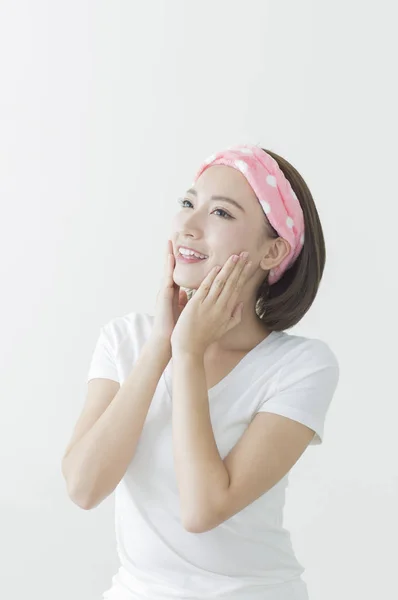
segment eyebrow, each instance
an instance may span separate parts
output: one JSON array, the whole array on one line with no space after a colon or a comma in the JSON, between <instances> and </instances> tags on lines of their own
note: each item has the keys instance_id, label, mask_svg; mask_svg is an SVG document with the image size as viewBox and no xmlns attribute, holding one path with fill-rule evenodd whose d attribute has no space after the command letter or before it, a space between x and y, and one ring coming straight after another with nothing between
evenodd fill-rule
<instances>
[{"instance_id":1,"label":"eyebrow","mask_svg":"<svg viewBox=\"0 0 398 600\"><path fill-rule=\"evenodd\" d=\"M221 200L229 203L233 205L239 209L243 212L245 212L244 208L235 200L228 197L223 196L219 195L212 195L210 199L212 201L219 201ZM196 196L197 196L197 193L195 189L191 188L189 189L188 189L186 193L190 193Z\"/></svg>"}]
</instances>

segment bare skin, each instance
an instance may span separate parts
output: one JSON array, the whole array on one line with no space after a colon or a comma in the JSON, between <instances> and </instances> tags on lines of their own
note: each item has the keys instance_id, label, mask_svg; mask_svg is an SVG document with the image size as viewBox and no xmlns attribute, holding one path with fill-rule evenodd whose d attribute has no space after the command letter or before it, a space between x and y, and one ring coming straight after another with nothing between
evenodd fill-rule
<instances>
[{"instance_id":1,"label":"bare skin","mask_svg":"<svg viewBox=\"0 0 398 600\"><path fill-rule=\"evenodd\" d=\"M248 251L252 264L251 271L242 291L239 301L243 301L244 305L241 322L205 350L205 359L210 371L215 359L220 360L218 372L232 370L227 366L237 364L243 356L269 335L270 331L262 324L255 311L255 299L256 291L270 269L281 263L290 250L289 242L280 237L274 239L264 236L263 228L264 214L262 208L246 178L237 169L222 165L214 165L204 171L193 186L196 193L185 193L183 197L185 201L173 218L169 237L172 241L174 256L177 257L179 245L187 246L209 257L205 261L191 264L185 264L176 260L173 276L174 282L179 286L196 290L204 278L215 265L223 265L233 253L239 254L243 251ZM213 195L229 197L237 201L243 210L224 200L211 201ZM215 371L212 380L222 379Z\"/></svg>"}]
</instances>

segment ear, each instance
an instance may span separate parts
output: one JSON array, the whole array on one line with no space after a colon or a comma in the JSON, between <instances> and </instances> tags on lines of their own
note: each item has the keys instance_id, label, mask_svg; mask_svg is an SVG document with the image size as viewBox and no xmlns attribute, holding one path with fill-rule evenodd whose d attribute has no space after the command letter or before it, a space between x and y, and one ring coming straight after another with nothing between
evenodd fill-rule
<instances>
[{"instance_id":1,"label":"ear","mask_svg":"<svg viewBox=\"0 0 398 600\"><path fill-rule=\"evenodd\" d=\"M261 260L260 265L263 270L267 271L279 265L283 261L285 257L289 255L291 247L288 241L281 237L279 237L271 240L266 253Z\"/></svg>"}]
</instances>

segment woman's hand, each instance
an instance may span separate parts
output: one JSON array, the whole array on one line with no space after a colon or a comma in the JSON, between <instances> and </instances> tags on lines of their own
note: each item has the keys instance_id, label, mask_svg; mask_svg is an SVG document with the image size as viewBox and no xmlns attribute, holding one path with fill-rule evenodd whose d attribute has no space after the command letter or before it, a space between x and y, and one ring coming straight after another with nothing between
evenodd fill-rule
<instances>
[{"instance_id":1,"label":"woman's hand","mask_svg":"<svg viewBox=\"0 0 398 600\"><path fill-rule=\"evenodd\" d=\"M251 263L247 263L247 252L246 257L233 255L227 260L223 267L214 267L203 280L200 286L184 309L175 327L171 337L172 351L180 351L203 355L206 348L239 323L242 315L243 303L237 304L237 300L248 275ZM239 259L234 263L234 256Z\"/></svg>"},{"instance_id":2,"label":"woman's hand","mask_svg":"<svg viewBox=\"0 0 398 600\"><path fill-rule=\"evenodd\" d=\"M154 324L152 334L156 339L166 340L170 343L172 333L182 311L188 301L186 292L179 287L173 280L173 274L175 266L175 259L171 240L167 240L165 267L164 276L159 290L157 296L155 316Z\"/></svg>"}]
</instances>

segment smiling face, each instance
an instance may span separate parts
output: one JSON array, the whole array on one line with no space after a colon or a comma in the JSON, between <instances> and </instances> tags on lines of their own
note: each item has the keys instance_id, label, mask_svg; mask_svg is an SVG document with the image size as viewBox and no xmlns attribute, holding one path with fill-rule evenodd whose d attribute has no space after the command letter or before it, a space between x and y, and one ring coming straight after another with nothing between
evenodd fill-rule
<instances>
[{"instance_id":1,"label":"smiling face","mask_svg":"<svg viewBox=\"0 0 398 600\"><path fill-rule=\"evenodd\" d=\"M223 165L215 165L207 168L200 176L191 191L187 191L181 200L182 204L172 220L170 234L176 259L176 264L173 277L176 284L186 288L197 289L204 278L217 263L222 266L233 253L238 254L244 250L249 252L249 260L253 261L250 276L246 286L255 287L261 283L269 269L280 263L289 251L289 244L281 238L274 239L264 234L264 222L265 216L253 190L244 176L235 168ZM204 260L192 263L180 261L178 249L180 245L191 248L208 257ZM224 199L219 197L229 198L235 201L239 206Z\"/></svg>"}]
</instances>

